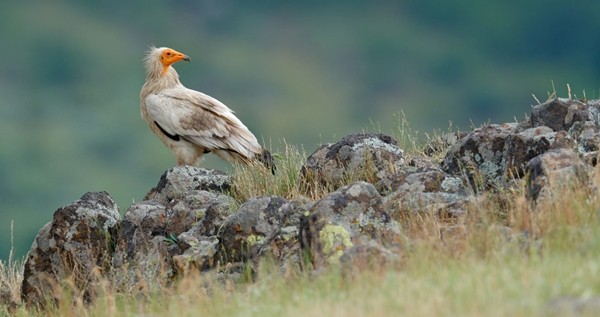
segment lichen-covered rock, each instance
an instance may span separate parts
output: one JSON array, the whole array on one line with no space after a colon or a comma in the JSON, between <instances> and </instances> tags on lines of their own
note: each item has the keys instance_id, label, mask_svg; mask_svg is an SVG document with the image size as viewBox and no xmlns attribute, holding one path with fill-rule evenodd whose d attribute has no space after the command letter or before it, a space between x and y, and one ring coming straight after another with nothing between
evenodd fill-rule
<instances>
[{"instance_id":1,"label":"lichen-covered rock","mask_svg":"<svg viewBox=\"0 0 600 317\"><path fill-rule=\"evenodd\" d=\"M385 195L384 200L384 208L390 212L398 213L403 212L432 212L443 216L464 214L469 206L470 202L468 194L470 191L461 178L449 175L438 168L425 168L403 167L400 171L377 183L378 189Z\"/></svg>"},{"instance_id":2,"label":"lichen-covered rock","mask_svg":"<svg viewBox=\"0 0 600 317\"><path fill-rule=\"evenodd\" d=\"M600 124L600 101L596 100L589 101L585 100L577 100L562 98L557 98L535 106L532 109L530 120L532 127L545 126L549 127L554 131L568 131L572 125L578 122L592 121L596 125Z\"/></svg>"},{"instance_id":3,"label":"lichen-covered rock","mask_svg":"<svg viewBox=\"0 0 600 317\"><path fill-rule=\"evenodd\" d=\"M225 220L218 234L222 263L256 260L259 256L267 255L279 261L282 267L289 265L299 265L300 257L298 253L299 247L298 238L298 228L301 215L305 212L305 208L298 203L292 202L277 196L269 196L252 198L241 205L238 211Z\"/></svg>"},{"instance_id":4,"label":"lichen-covered rock","mask_svg":"<svg viewBox=\"0 0 600 317\"><path fill-rule=\"evenodd\" d=\"M550 149L562 147L567 148L572 148L576 142L564 131L554 132L551 128L544 126L539 126L534 128L530 128L520 132L511 134L507 138L505 144L504 153L501 164L504 178L519 178L524 176L524 168L528 161L534 157L545 152Z\"/></svg>"},{"instance_id":5,"label":"lichen-covered rock","mask_svg":"<svg viewBox=\"0 0 600 317\"><path fill-rule=\"evenodd\" d=\"M560 148L548 151L530 160L525 169L528 176L526 180L526 193L529 200L536 201L543 197L551 198L553 190L562 190L566 186L571 186L580 183L584 183L588 180L592 168L579 159L578 155L572 150Z\"/></svg>"},{"instance_id":6,"label":"lichen-covered rock","mask_svg":"<svg viewBox=\"0 0 600 317\"><path fill-rule=\"evenodd\" d=\"M569 130L572 125L578 122L584 122L588 121L592 122L596 125L600 125L600 100L580 101L582 100L570 100L568 109L567 114L565 117L565 130Z\"/></svg>"},{"instance_id":7,"label":"lichen-covered rock","mask_svg":"<svg viewBox=\"0 0 600 317\"><path fill-rule=\"evenodd\" d=\"M107 270L110 266L113 244L113 235L120 217L117 206L107 192L90 192L85 194L78 200L69 205L56 210L52 221L44 226L37 235L28 254L24 269L24 273L21 291L23 301L28 304L43 305L49 300L55 299L60 295L57 290L61 283L67 280L73 283L72 288L74 295L86 301L90 301L96 297L95 280L100 272Z\"/></svg>"},{"instance_id":8,"label":"lichen-covered rock","mask_svg":"<svg viewBox=\"0 0 600 317\"><path fill-rule=\"evenodd\" d=\"M553 131L568 130L565 120L571 104L579 102L573 100L561 98L555 98L557 99L550 100L542 104L537 105L532 108L530 119L532 127L546 126L552 129Z\"/></svg>"},{"instance_id":9,"label":"lichen-covered rock","mask_svg":"<svg viewBox=\"0 0 600 317\"><path fill-rule=\"evenodd\" d=\"M208 237L217 235L225 221L231 214L236 211L232 209L236 203L231 197L219 195L217 200L204 209L199 209L196 211L196 215L199 219L189 230L185 232L188 235L196 236L197 237L204 236ZM185 250L187 249L186 245L180 243L181 250Z\"/></svg>"},{"instance_id":10,"label":"lichen-covered rock","mask_svg":"<svg viewBox=\"0 0 600 317\"><path fill-rule=\"evenodd\" d=\"M390 136L379 134L358 133L346 136L336 143L322 146L309 156L301 170L303 177L308 180L329 184L338 187L349 179L356 180L378 180L395 171L397 167L404 164L403 150L397 147L397 142Z\"/></svg>"},{"instance_id":11,"label":"lichen-covered rock","mask_svg":"<svg viewBox=\"0 0 600 317\"><path fill-rule=\"evenodd\" d=\"M220 213L228 213L230 208L234 203L233 199L220 191L229 187L227 177L221 172L186 166L170 168L162 176L158 184L143 201L132 205L125 214L118 232L116 251L113 258L113 277L121 288L129 289L134 285L142 284L153 287L160 287L174 277L177 271L173 264L172 257L182 255L194 241L189 237L193 236L200 241L208 240L203 236L215 235L218 218L225 218ZM187 237L189 241L180 242L180 235L187 233L183 238ZM201 267L205 267L206 261L202 261ZM199 261L197 252L193 257ZM202 254L211 253L203 250Z\"/></svg>"},{"instance_id":12,"label":"lichen-covered rock","mask_svg":"<svg viewBox=\"0 0 600 317\"><path fill-rule=\"evenodd\" d=\"M397 246L400 241L400 230L398 225L383 208L382 199L373 185L365 182L357 182L341 188L315 203L305 217L303 217L300 229L300 237L303 248L310 253L313 264L318 267L330 263L336 263L346 250L355 245L365 243L372 240L379 242L386 246Z\"/></svg>"},{"instance_id":13,"label":"lichen-covered rock","mask_svg":"<svg viewBox=\"0 0 600 317\"><path fill-rule=\"evenodd\" d=\"M217 254L219 250L219 239L215 236L206 236L198 235L188 232L184 232L178 238L178 243L186 245L186 249L181 254L173 256L173 261L178 271L182 272L186 272L193 268L202 271L215 267L218 261Z\"/></svg>"},{"instance_id":14,"label":"lichen-covered rock","mask_svg":"<svg viewBox=\"0 0 600 317\"><path fill-rule=\"evenodd\" d=\"M467 133L459 131L455 131L457 132L452 132L439 135L436 135L429 140L423 151L425 155L429 156L433 156L439 153L442 153L448 148L455 144L464 137L465 137Z\"/></svg>"},{"instance_id":15,"label":"lichen-covered rock","mask_svg":"<svg viewBox=\"0 0 600 317\"><path fill-rule=\"evenodd\" d=\"M180 255L189 247L190 241L180 243L181 234L200 231L197 237L207 234L214 233L216 222L220 216L218 212L227 212L233 201L231 197L217 193L209 192L202 190L193 190L186 196L171 200L170 206L165 206L154 200L140 202L131 206L125 214L117 235L117 245L113 260L115 279L119 279L121 287L129 288L141 282L151 286L151 280L158 283L154 287L170 281L175 274L171 259L173 256ZM207 223L214 219L215 223ZM208 215L209 219L204 219Z\"/></svg>"},{"instance_id":16,"label":"lichen-covered rock","mask_svg":"<svg viewBox=\"0 0 600 317\"><path fill-rule=\"evenodd\" d=\"M433 158L428 156L413 156L408 163L408 166L412 167L425 169L428 168L430 169L439 168L439 162Z\"/></svg>"},{"instance_id":17,"label":"lichen-covered rock","mask_svg":"<svg viewBox=\"0 0 600 317\"><path fill-rule=\"evenodd\" d=\"M569 131L569 135L576 140L576 148L583 161L593 166L597 166L597 159L600 148L600 126L591 121L586 121L584 122L575 122Z\"/></svg>"},{"instance_id":18,"label":"lichen-covered rock","mask_svg":"<svg viewBox=\"0 0 600 317\"><path fill-rule=\"evenodd\" d=\"M450 148L441 164L442 170L452 175L459 176L466 176L472 187L477 190L504 186L502 162L504 154L505 142L510 135L515 132L518 125L515 123L505 123L501 125L491 124L475 129Z\"/></svg>"},{"instance_id":19,"label":"lichen-covered rock","mask_svg":"<svg viewBox=\"0 0 600 317\"><path fill-rule=\"evenodd\" d=\"M155 200L166 206L173 200L180 200L185 197L190 193L197 191L226 192L230 187L229 178L224 172L216 170L209 170L201 168L189 166L178 166L169 169L162 175L156 187L149 192L143 200Z\"/></svg>"},{"instance_id":20,"label":"lichen-covered rock","mask_svg":"<svg viewBox=\"0 0 600 317\"><path fill-rule=\"evenodd\" d=\"M374 185L382 195L387 195L394 192L436 192L441 191L451 193L465 193L467 190L461 178L451 176L437 167L422 167L404 166L397 172L388 176Z\"/></svg>"}]
</instances>

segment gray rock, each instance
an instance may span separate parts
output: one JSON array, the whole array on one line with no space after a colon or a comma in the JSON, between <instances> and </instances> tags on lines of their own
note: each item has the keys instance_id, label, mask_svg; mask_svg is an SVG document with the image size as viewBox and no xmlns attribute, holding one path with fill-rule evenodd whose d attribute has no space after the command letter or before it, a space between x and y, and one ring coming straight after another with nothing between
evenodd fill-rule
<instances>
[{"instance_id":1,"label":"gray rock","mask_svg":"<svg viewBox=\"0 0 600 317\"><path fill-rule=\"evenodd\" d=\"M550 127L553 131L568 130L568 124L566 124L565 119L569 110L569 106L578 102L573 100L561 98L557 98L535 106L532 109L530 119L532 127L545 126Z\"/></svg>"},{"instance_id":2,"label":"gray rock","mask_svg":"<svg viewBox=\"0 0 600 317\"><path fill-rule=\"evenodd\" d=\"M438 168L422 168L404 167L400 171L377 183L377 187L383 194L387 194L383 201L385 210L394 210L398 212L429 212L441 215L451 215L453 216L465 213L470 203L468 192L470 191L461 178L451 176L444 172ZM387 191L383 190L387 187Z\"/></svg>"},{"instance_id":3,"label":"gray rock","mask_svg":"<svg viewBox=\"0 0 600 317\"><path fill-rule=\"evenodd\" d=\"M583 101L579 100L571 100L568 109L567 114L565 117L565 130L569 130L575 122L580 122L591 121L596 125L600 125L600 100Z\"/></svg>"},{"instance_id":4,"label":"gray rock","mask_svg":"<svg viewBox=\"0 0 600 317\"><path fill-rule=\"evenodd\" d=\"M505 143L508 137L517 130L517 123L506 123L501 125L495 124L488 125L475 129L450 148L441 164L442 170L452 175L466 177L474 190L480 190L504 186L502 162L504 155Z\"/></svg>"},{"instance_id":5,"label":"gray rock","mask_svg":"<svg viewBox=\"0 0 600 317\"><path fill-rule=\"evenodd\" d=\"M217 234L222 227L226 220L232 213L231 206L233 206L233 202L228 203L214 203L209 206L203 214L200 220L193 225L189 230L180 234L177 238L177 242L179 249L184 252L173 256L173 261L176 267L177 271L185 273L192 269L203 271L208 270L217 266L219 259L217 256L220 246Z\"/></svg>"},{"instance_id":6,"label":"gray rock","mask_svg":"<svg viewBox=\"0 0 600 317\"><path fill-rule=\"evenodd\" d=\"M584 122L575 122L569 130L569 135L576 140L576 148L583 161L593 166L597 166L597 159L600 148L600 126L592 121L586 121Z\"/></svg>"},{"instance_id":7,"label":"gray rock","mask_svg":"<svg viewBox=\"0 0 600 317\"><path fill-rule=\"evenodd\" d=\"M228 217L234 213L231 207L235 205L235 203L231 197L223 196L219 196L219 198L228 198L226 199L218 200L210 205L203 211L199 211L197 214L200 219L187 231L184 233L198 237L204 236L209 237L216 236ZM184 244L179 244L183 251L188 248Z\"/></svg>"},{"instance_id":8,"label":"gray rock","mask_svg":"<svg viewBox=\"0 0 600 317\"><path fill-rule=\"evenodd\" d=\"M528 162L525 168L526 173L528 176L526 180L526 195L530 200L535 202L542 197L551 197L554 189L561 190L566 186L570 186L577 183L584 183L588 181L592 168L579 159L578 155L572 150L560 148L548 151L542 154L537 156Z\"/></svg>"},{"instance_id":9,"label":"gray rock","mask_svg":"<svg viewBox=\"0 0 600 317\"><path fill-rule=\"evenodd\" d=\"M132 205L125 214L119 229L116 249L113 259L113 279L120 289L128 289L141 285L156 289L164 286L176 275L183 259L178 258L178 267L173 266L173 257L180 256L187 251L194 259L202 263L194 263L203 268L208 265L207 261L200 261L199 257L210 252L198 249L199 241L207 241L205 236L215 235L220 220L225 218L234 202L232 198L221 192L229 187L228 177L221 172L186 166L170 168L162 175L158 184L146 197L144 201Z\"/></svg>"},{"instance_id":10,"label":"gray rock","mask_svg":"<svg viewBox=\"0 0 600 317\"><path fill-rule=\"evenodd\" d=\"M455 144L460 140L468 134L460 131L455 132L447 133L441 135L437 135L430 139L423 151L425 155L429 156L433 156L439 153L442 153L451 146Z\"/></svg>"},{"instance_id":11,"label":"gray rock","mask_svg":"<svg viewBox=\"0 0 600 317\"><path fill-rule=\"evenodd\" d=\"M396 142L392 137L381 134L373 134L361 133L348 135L335 144L328 144L322 146L309 156L301 170L302 175L304 179L332 185L336 188L350 180L378 180L395 171L397 167L404 164L403 150L399 149Z\"/></svg>"},{"instance_id":12,"label":"gray rock","mask_svg":"<svg viewBox=\"0 0 600 317\"><path fill-rule=\"evenodd\" d=\"M428 168L430 169L439 168L439 162L433 158L428 156L415 156L410 159L408 166L419 168L424 168L422 169Z\"/></svg>"},{"instance_id":13,"label":"gray rock","mask_svg":"<svg viewBox=\"0 0 600 317\"><path fill-rule=\"evenodd\" d=\"M600 101L597 100L589 101L576 100L563 98L557 98L535 106L532 109L530 120L532 127L544 126L548 126L554 131L568 131L574 123L579 122L592 121L596 125L600 124Z\"/></svg>"},{"instance_id":14,"label":"gray rock","mask_svg":"<svg viewBox=\"0 0 600 317\"><path fill-rule=\"evenodd\" d=\"M470 203L468 195L469 190L461 178L451 176L444 172L438 168L426 168L404 167L396 173L377 183L376 186L381 193L385 195L383 202L385 210L393 210L397 212L432 212L444 216L453 216L465 213Z\"/></svg>"},{"instance_id":15,"label":"gray rock","mask_svg":"<svg viewBox=\"0 0 600 317\"><path fill-rule=\"evenodd\" d=\"M214 234L218 219L225 217L219 212L228 213L229 207L233 202L231 197L216 193L193 189L185 197L173 191L173 197L178 197L170 200L169 206L165 206L154 200L140 202L131 206L125 214L117 235L118 241L113 260L115 279L119 281L120 288L129 288L140 283L156 287L161 287L177 273L172 265L172 257L180 255L190 247L192 242L185 239L179 241L183 234L197 232L196 237L201 237L205 234Z\"/></svg>"},{"instance_id":16,"label":"gray rock","mask_svg":"<svg viewBox=\"0 0 600 317\"><path fill-rule=\"evenodd\" d=\"M253 198L241 205L238 211L226 219L217 235L220 243L222 263L245 261L251 260L256 261L259 257L267 255L279 261L282 266L294 264L299 265L300 257L298 253L299 247L298 238L298 227L301 215L305 212L304 208L298 203L291 202L281 197L275 196Z\"/></svg>"},{"instance_id":17,"label":"gray rock","mask_svg":"<svg viewBox=\"0 0 600 317\"><path fill-rule=\"evenodd\" d=\"M385 246L398 246L400 242L400 231L399 226L384 209L381 197L373 185L365 182L357 182L341 188L315 203L311 209L302 220L300 228L300 237L303 248L310 254L313 265L320 267L327 264L336 263L346 250L357 244L373 240L381 243Z\"/></svg>"},{"instance_id":18,"label":"gray rock","mask_svg":"<svg viewBox=\"0 0 600 317\"><path fill-rule=\"evenodd\" d=\"M544 126L539 126L534 128L530 128L520 132L511 134L507 137L501 164L504 178L521 178L524 174L524 168L528 161L534 157L545 152L550 149L562 147L567 148L571 148L575 145L575 141L564 131L554 132L551 128Z\"/></svg>"},{"instance_id":19,"label":"gray rock","mask_svg":"<svg viewBox=\"0 0 600 317\"><path fill-rule=\"evenodd\" d=\"M383 196L394 192L436 192L461 193L465 194L467 190L461 178L451 176L437 167L419 167L405 166L400 168L398 172L388 176L375 184L376 187Z\"/></svg>"},{"instance_id":20,"label":"gray rock","mask_svg":"<svg viewBox=\"0 0 600 317\"><path fill-rule=\"evenodd\" d=\"M156 187L149 192L143 200L155 200L166 206L170 204L172 200L180 200L185 197L190 193L196 191L205 191L218 192L222 193L226 191L230 188L229 177L223 172L216 170L209 170L201 168L189 166L178 166L169 169L162 175Z\"/></svg>"},{"instance_id":21,"label":"gray rock","mask_svg":"<svg viewBox=\"0 0 600 317\"><path fill-rule=\"evenodd\" d=\"M204 271L215 267L217 263L217 253L219 250L219 239L215 236L200 236L186 232L181 234L178 238L178 242L188 246L182 254L173 256L173 261L178 271L185 273L193 268L197 270Z\"/></svg>"},{"instance_id":22,"label":"gray rock","mask_svg":"<svg viewBox=\"0 0 600 317\"><path fill-rule=\"evenodd\" d=\"M30 305L44 305L48 299L55 299L58 294L54 292L55 288L68 279L72 284L73 295L86 301L92 301L96 296L95 282L100 273L109 269L114 242L113 238L115 229L120 217L117 206L108 193L104 192L85 193L79 200L69 205L56 210L52 221L44 226L37 235L29 252L25 263L21 294L23 302Z\"/></svg>"}]
</instances>

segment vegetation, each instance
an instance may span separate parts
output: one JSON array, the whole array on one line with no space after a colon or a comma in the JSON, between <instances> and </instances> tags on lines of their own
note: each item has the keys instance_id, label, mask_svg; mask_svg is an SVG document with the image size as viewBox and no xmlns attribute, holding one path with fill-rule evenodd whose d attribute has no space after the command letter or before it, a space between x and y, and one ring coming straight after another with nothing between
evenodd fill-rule
<instances>
[{"instance_id":1,"label":"vegetation","mask_svg":"<svg viewBox=\"0 0 600 317\"><path fill-rule=\"evenodd\" d=\"M425 131L446 126L450 120L456 128L467 129L471 122L505 122L529 112L532 93L543 97L553 79L558 88L568 83L578 88L577 97L598 98L600 44L589 31L600 29L599 8L585 1L527 0L514 2L465 0L459 3L435 0L407 3L395 1L362 2L358 1L299 2L191 1L52 1L33 0L0 2L0 36L8 49L0 51L0 131L3 137L0 152L0 240L8 241L10 220L14 220L14 256L23 257L37 232L50 219L54 210L69 203L88 191L108 190L124 212L133 200L140 200L175 159L148 130L139 116L138 94L143 81L142 55L149 44L170 46L189 54L194 62L177 66L185 85L209 93L231 106L256 135L277 152L284 152L285 143L303 147L309 155L320 143L333 142L376 121L388 132L394 124L391 114L404 111L415 129ZM231 168L210 157L204 166L210 168ZM8 259L8 244L0 244L0 259Z\"/></svg>"},{"instance_id":2,"label":"vegetation","mask_svg":"<svg viewBox=\"0 0 600 317\"><path fill-rule=\"evenodd\" d=\"M138 93L143 81L142 53L151 44L171 46L191 55L194 63L177 67L185 84L213 95L232 107L249 128L281 155L277 176L227 165L209 157L204 167L230 169L237 184L234 194L239 201L256 194L276 194L291 198L318 197L329 189L323 187L307 194L298 184L296 170L302 160L321 143L333 141L377 121L384 131L401 126L395 135L406 151L417 147L416 135L389 115L403 111L417 130L426 131L451 123L459 129L486 121L505 122L530 111L531 95L544 96L551 81L563 88L567 82L580 89L573 97L598 98L600 44L588 31L600 28L600 8L582 0L499 2L428 0L407 4L390 1L370 2L350 1L307 2L181 1L32 1L0 1L0 36L8 48L0 52L0 130L4 141L0 147L0 226L0 250L0 297L7 293L18 298L22 259L39 228L51 219L53 211L89 191L108 190L123 210L146 193L174 161L139 119ZM95 305L84 306L65 289L64 304L45 313L51 316L166 315L381 315L402 313L408 315L545 316L548 301L561 296L584 298L600 293L600 281L597 260L600 256L599 200L578 186L533 210L519 190L502 199L488 196L481 208L458 220L439 219L426 215L408 215L402 221L406 238L402 266L345 276L334 268L316 277L304 272L277 273L266 264L256 283L217 285L193 275L182 280L171 290L147 294L119 294L109 288ZM36 311L18 306L13 313L18 316L36 315ZM0 306L0 316L8 314L9 308Z\"/></svg>"},{"instance_id":3,"label":"vegetation","mask_svg":"<svg viewBox=\"0 0 600 317\"><path fill-rule=\"evenodd\" d=\"M59 305L42 312L47 316L135 316L142 315L213 316L386 316L394 315L429 316L562 316L576 312L558 310L552 303L563 298L585 299L600 294L600 213L600 196L591 194L588 186L571 184L551 199L540 200L534 208L526 199L523 187L508 192L485 195L475 209L460 217L447 219L431 214L398 214L404 237L400 266L374 268L361 271L340 270L336 265L318 274L300 271L281 272L266 260L253 281L223 282L210 275L190 274L175 282L172 288L152 290L138 289L124 294L110 288L109 283L98 283L100 299L89 306L69 291L69 280L65 281ZM288 151L279 158L280 176L274 176L265 170L237 167L234 173L234 190L242 201L245 196L273 194L300 199L297 174L286 172L296 170L303 153L289 146ZM8 262L0 262L0 283L16 300L19 296L22 263L11 258ZM42 313L32 308L17 305L13 307L0 306L0 315L29 316ZM598 170L592 179L596 187L600 186L600 174ZM582 316L597 314L597 311L584 312Z\"/></svg>"}]
</instances>

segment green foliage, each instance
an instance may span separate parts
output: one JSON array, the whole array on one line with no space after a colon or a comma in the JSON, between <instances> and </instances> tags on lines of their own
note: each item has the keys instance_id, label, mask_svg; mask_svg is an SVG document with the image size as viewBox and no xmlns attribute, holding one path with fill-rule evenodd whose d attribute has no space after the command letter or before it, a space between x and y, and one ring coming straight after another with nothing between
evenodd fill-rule
<instances>
[{"instance_id":1,"label":"green foliage","mask_svg":"<svg viewBox=\"0 0 600 317\"><path fill-rule=\"evenodd\" d=\"M177 235L173 233L171 233L163 239L169 245L176 245L178 242Z\"/></svg>"}]
</instances>

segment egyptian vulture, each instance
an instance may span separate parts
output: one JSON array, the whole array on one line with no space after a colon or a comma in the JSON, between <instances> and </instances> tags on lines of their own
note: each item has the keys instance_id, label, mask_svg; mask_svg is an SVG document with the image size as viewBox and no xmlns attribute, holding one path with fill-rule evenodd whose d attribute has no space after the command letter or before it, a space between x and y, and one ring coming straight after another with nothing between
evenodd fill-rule
<instances>
[{"instance_id":1,"label":"egyptian vulture","mask_svg":"<svg viewBox=\"0 0 600 317\"><path fill-rule=\"evenodd\" d=\"M148 124L150 128L160 139L176 156L178 165L197 165L203 155L212 152L226 161L248 163L258 160L270 168L274 168L270 153L261 147L256 138L242 122L236 117L231 109L216 99L201 92L186 88L180 81L178 74L172 65L179 61L191 61L188 56L170 48L163 47L159 48L150 47L145 58L146 81L141 90L140 96L141 102L141 115Z\"/></svg>"}]
</instances>

